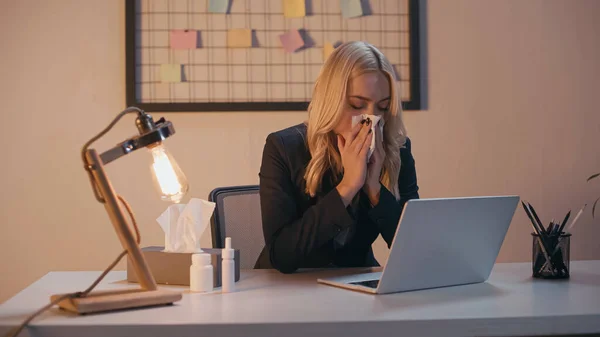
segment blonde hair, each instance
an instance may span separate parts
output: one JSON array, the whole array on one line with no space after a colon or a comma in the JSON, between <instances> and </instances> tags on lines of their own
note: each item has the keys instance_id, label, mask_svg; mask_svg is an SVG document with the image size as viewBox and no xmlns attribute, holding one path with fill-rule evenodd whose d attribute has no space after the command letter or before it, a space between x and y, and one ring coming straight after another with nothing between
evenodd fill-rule
<instances>
[{"instance_id":1,"label":"blonde hair","mask_svg":"<svg viewBox=\"0 0 600 337\"><path fill-rule=\"evenodd\" d=\"M306 193L313 197L320 189L324 174L331 169L334 179L339 180L343 172L341 156L337 149L337 138L333 130L340 123L344 107L347 101L347 89L349 80L368 72L380 71L388 78L391 99L388 111L384 112L383 144L385 155L380 182L398 199L400 198L398 184L398 178L401 165L400 156L400 147L404 145L406 138L406 131L401 115L401 104L394 69L384 55L375 47L368 43L359 41L345 43L336 48L323 65L314 86L312 98L308 108L307 133L306 140L311 157L304 175L306 183Z\"/></svg>"}]
</instances>

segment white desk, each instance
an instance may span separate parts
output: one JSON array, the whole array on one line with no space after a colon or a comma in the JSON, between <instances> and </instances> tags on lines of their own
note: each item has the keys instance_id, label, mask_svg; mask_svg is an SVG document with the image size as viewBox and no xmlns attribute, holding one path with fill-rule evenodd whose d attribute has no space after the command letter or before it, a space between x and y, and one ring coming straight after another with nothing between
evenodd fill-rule
<instances>
[{"instance_id":1,"label":"white desk","mask_svg":"<svg viewBox=\"0 0 600 337\"><path fill-rule=\"evenodd\" d=\"M81 316L76 316L54 309L38 317L21 335L46 336L142 336L146 337L183 336L344 336L463 336L467 335L486 336L541 335L588 333L600 334L600 261L573 261L570 281L548 281L531 279L531 263L496 264L488 283L386 295L373 295L345 290L316 283L316 277L338 275L340 271L313 271L287 275L267 270L251 270L243 272L235 293L221 294L218 290L209 294L190 294L185 287L163 287L185 292L183 299L172 306ZM9 328L18 324L25 316L47 303L50 294L83 290L98 276L100 272L51 272L0 306L0 334L4 335ZM98 289L132 287L124 281L126 272L112 272Z\"/></svg>"}]
</instances>

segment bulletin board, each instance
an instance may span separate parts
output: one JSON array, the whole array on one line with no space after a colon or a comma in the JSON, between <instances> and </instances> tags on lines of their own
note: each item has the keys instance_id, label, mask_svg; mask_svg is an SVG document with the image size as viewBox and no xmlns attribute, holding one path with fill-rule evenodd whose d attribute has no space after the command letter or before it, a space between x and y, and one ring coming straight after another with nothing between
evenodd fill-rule
<instances>
[{"instance_id":1,"label":"bulletin board","mask_svg":"<svg viewBox=\"0 0 600 337\"><path fill-rule=\"evenodd\" d=\"M267 111L306 110L312 94L314 83L327 55L325 49L347 41L362 40L371 43L383 52L394 67L401 90L401 97L404 110L416 110L420 108L419 59L419 17L418 0L167 0L126 0L126 93L128 106L137 106L147 111L171 112L230 111ZM282 39L282 35L292 35L301 38L302 46L291 50L289 42ZM287 3L302 3L302 7L289 7Z\"/></svg>"}]
</instances>

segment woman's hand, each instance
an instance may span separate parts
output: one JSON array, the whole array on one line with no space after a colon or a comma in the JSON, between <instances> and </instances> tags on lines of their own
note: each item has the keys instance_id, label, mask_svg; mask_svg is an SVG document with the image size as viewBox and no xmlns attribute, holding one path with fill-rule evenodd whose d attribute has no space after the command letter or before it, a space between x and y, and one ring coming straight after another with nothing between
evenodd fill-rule
<instances>
[{"instance_id":1,"label":"woman's hand","mask_svg":"<svg viewBox=\"0 0 600 337\"><path fill-rule=\"evenodd\" d=\"M380 181L381 173L385 156L385 152L383 146L383 135L380 127L376 127L375 137L376 141L376 146L367 166L367 173L363 190L367 195L372 205L374 206L378 204L381 186Z\"/></svg>"},{"instance_id":2,"label":"woman's hand","mask_svg":"<svg viewBox=\"0 0 600 337\"><path fill-rule=\"evenodd\" d=\"M344 173L343 179L336 188L341 196L345 206L349 205L352 199L365 183L367 172L367 157L372 138L371 128L371 121L367 120L355 125L351 131L343 136L337 135L338 141L338 147L340 151Z\"/></svg>"}]
</instances>

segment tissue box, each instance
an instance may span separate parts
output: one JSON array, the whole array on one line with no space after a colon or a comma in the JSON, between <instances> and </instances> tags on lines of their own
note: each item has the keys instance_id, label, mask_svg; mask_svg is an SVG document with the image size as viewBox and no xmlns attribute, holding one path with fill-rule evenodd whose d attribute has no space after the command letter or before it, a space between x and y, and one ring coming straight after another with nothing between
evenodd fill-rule
<instances>
[{"instance_id":1,"label":"tissue box","mask_svg":"<svg viewBox=\"0 0 600 337\"><path fill-rule=\"evenodd\" d=\"M171 253L163 252L164 247L155 246L141 248L142 252L147 263L157 284L178 285L189 286L190 280L191 253ZM221 287L221 253L222 249L216 248L201 248L206 253L211 254L214 274L214 287ZM237 282L240 277L240 254L239 249L234 249L235 273L235 281ZM130 260L128 258L127 265L127 282L137 282L137 278Z\"/></svg>"}]
</instances>

